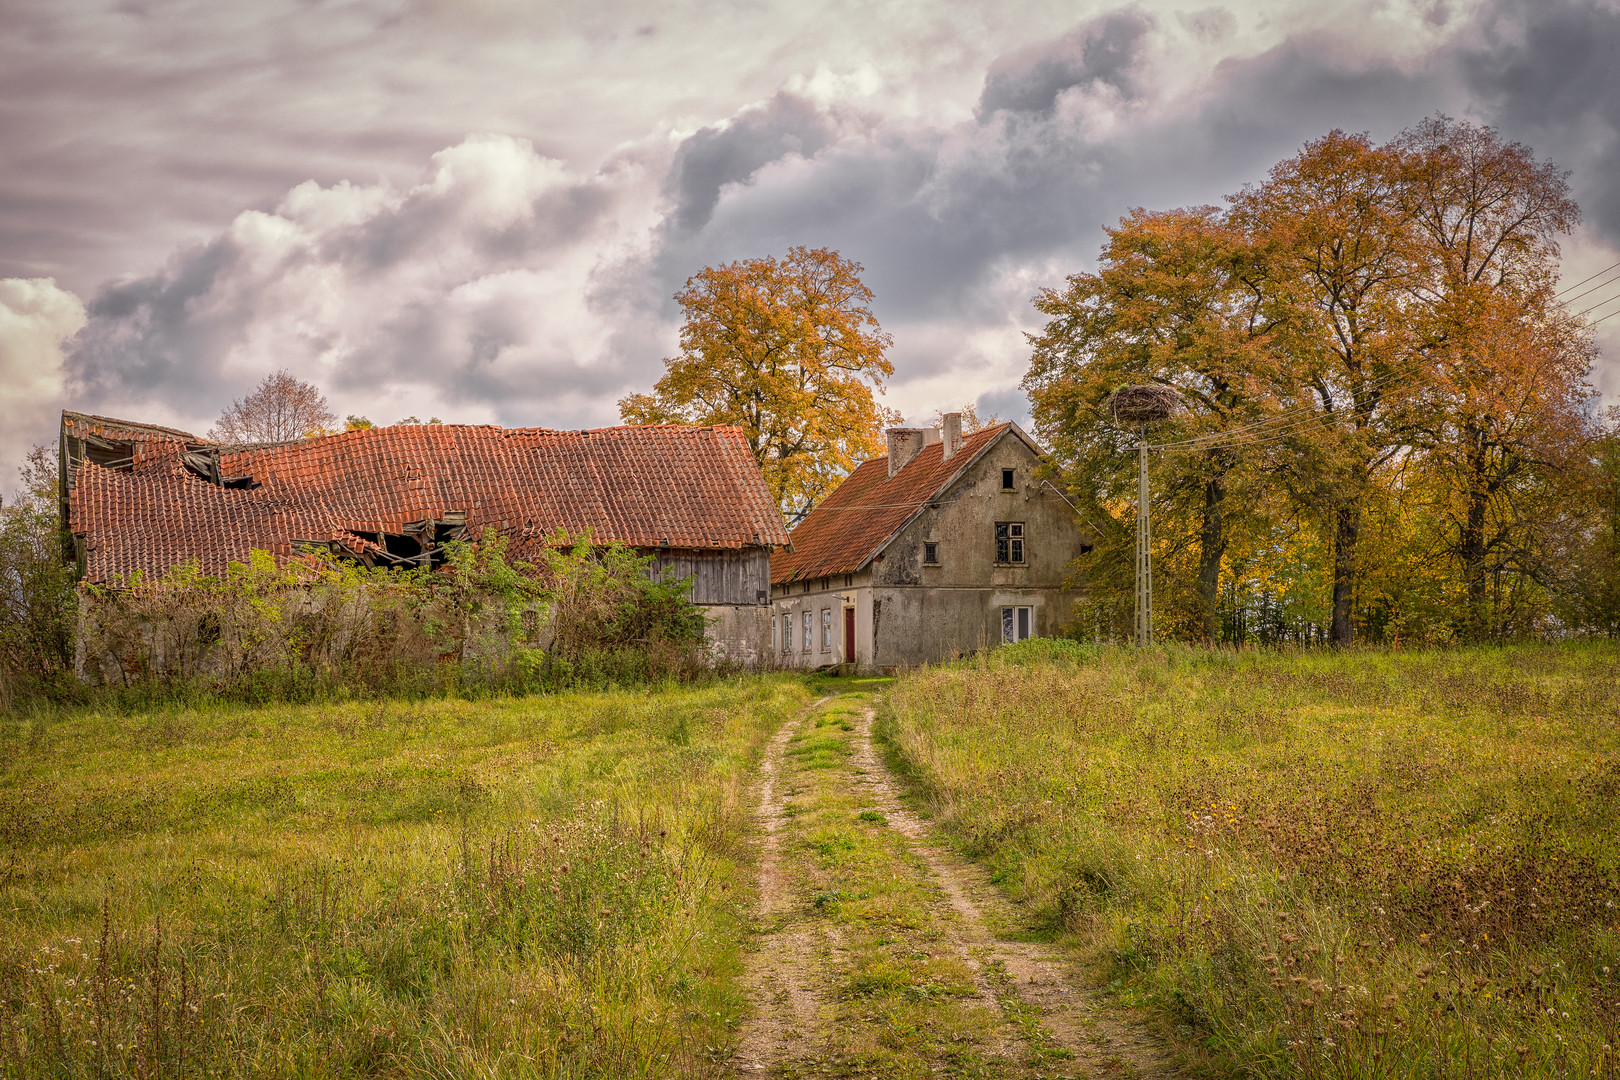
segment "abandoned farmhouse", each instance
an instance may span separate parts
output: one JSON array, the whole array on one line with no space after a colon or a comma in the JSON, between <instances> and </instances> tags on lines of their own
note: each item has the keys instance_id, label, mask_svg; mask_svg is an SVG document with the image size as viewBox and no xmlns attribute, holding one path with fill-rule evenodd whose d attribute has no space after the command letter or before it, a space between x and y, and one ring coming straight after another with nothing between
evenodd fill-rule
<instances>
[{"instance_id":1,"label":"abandoned farmhouse","mask_svg":"<svg viewBox=\"0 0 1620 1080\"><path fill-rule=\"evenodd\" d=\"M506 537L512 558L535 559L541 545L558 530L624 544L656 558L655 567L693 580L691 598L706 614L709 637L720 652L741 663L756 664L770 657L769 573L771 549L787 544L787 530L739 428L665 425L569 431L453 425L415 425L359 430L277 444L224 446L169 428L66 412L60 429L60 510L83 581L117 583L138 571L150 577L193 559L213 575L259 548L281 560L320 550L372 565L433 565L444 558L440 544L494 530Z\"/></svg>"},{"instance_id":2,"label":"abandoned farmhouse","mask_svg":"<svg viewBox=\"0 0 1620 1080\"><path fill-rule=\"evenodd\" d=\"M890 429L887 457L864 462L791 532L791 547L771 560L777 663L809 668L848 663L878 670L927 662L1056 632L1070 617L1071 597L1065 585L1079 556L1090 550L1067 500L1056 486L1036 476L1040 448L1014 423L1000 423L964 436L960 414L947 414L942 429Z\"/></svg>"},{"instance_id":3,"label":"abandoned farmhouse","mask_svg":"<svg viewBox=\"0 0 1620 1080\"><path fill-rule=\"evenodd\" d=\"M789 534L739 427L661 425L573 431L458 425L415 425L368 429L271 444L224 445L170 428L65 411L60 430L60 510L82 581L107 585L193 561L212 575L262 549L281 561L321 551L375 566L437 565L447 541L477 537L492 529L506 538L511 557L531 560L557 531L622 543L654 558L654 571L692 578L691 600L705 610L709 638L720 654L747 666L896 668L1056 632L1071 616L1067 578L1088 546L1061 491L1037 476L1040 449L1016 424L1002 423L965 435L956 413L937 429L891 429L886 457L864 462Z\"/></svg>"}]
</instances>

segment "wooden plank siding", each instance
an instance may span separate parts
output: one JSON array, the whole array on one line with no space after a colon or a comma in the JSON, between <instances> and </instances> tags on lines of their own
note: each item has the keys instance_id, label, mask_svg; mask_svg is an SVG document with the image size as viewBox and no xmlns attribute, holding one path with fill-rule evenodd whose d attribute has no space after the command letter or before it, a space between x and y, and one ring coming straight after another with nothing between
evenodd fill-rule
<instances>
[{"instance_id":1,"label":"wooden plank siding","mask_svg":"<svg viewBox=\"0 0 1620 1080\"><path fill-rule=\"evenodd\" d=\"M651 572L657 576L692 577L691 601L700 605L768 605L770 598L770 558L768 548L757 548L710 550L677 549L669 550L658 549L644 552L655 557Z\"/></svg>"}]
</instances>

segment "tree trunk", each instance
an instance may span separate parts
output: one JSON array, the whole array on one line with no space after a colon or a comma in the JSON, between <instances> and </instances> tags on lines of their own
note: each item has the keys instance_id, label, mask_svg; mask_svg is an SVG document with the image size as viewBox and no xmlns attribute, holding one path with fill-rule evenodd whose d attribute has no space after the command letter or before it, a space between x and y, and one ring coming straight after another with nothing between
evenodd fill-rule
<instances>
[{"instance_id":1,"label":"tree trunk","mask_svg":"<svg viewBox=\"0 0 1620 1080\"><path fill-rule=\"evenodd\" d=\"M1469 640L1478 640L1485 636L1487 625L1486 611L1487 605L1485 571L1485 532L1488 497L1478 483L1471 483L1467 498L1467 509L1459 540L1459 559L1462 565L1466 594L1466 609L1463 615L1463 634Z\"/></svg>"},{"instance_id":2,"label":"tree trunk","mask_svg":"<svg viewBox=\"0 0 1620 1080\"><path fill-rule=\"evenodd\" d=\"M1333 647L1345 647L1353 642L1353 628L1351 620L1351 603L1355 572L1355 549L1359 533L1360 507L1356 504L1344 504L1337 509L1335 525L1332 606L1330 640Z\"/></svg>"},{"instance_id":3,"label":"tree trunk","mask_svg":"<svg viewBox=\"0 0 1620 1080\"><path fill-rule=\"evenodd\" d=\"M1226 493L1223 473L1206 481L1200 544L1200 556L1197 579L1202 637L1207 641L1215 639L1219 631L1217 615L1219 572L1227 542L1223 513L1223 504Z\"/></svg>"}]
</instances>

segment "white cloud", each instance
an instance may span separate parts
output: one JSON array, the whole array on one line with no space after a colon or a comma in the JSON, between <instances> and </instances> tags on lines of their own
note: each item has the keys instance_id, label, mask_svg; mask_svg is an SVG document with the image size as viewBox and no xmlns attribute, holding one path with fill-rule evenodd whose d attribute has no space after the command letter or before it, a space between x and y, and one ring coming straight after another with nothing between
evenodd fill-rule
<instances>
[{"instance_id":1,"label":"white cloud","mask_svg":"<svg viewBox=\"0 0 1620 1080\"><path fill-rule=\"evenodd\" d=\"M116 398L141 416L201 428L232 397L278 367L321 386L339 413L358 412L385 423L409 412L457 420L573 426L614 421L615 396L648 380L648 372L625 372L614 349L614 299L597 295L596 275L644 250L656 217L656 187L644 168L622 157L597 174L579 175L516 137L478 134L435 154L420 183L409 186L300 183L272 211L245 211L210 243L181 254L159 273L112 287L91 306L92 325L70 362L81 390L95 399ZM184 386L175 386L178 370L191 373Z\"/></svg>"},{"instance_id":2,"label":"white cloud","mask_svg":"<svg viewBox=\"0 0 1620 1080\"><path fill-rule=\"evenodd\" d=\"M49 440L56 425L63 398L63 342L86 325L86 308L78 296L58 286L53 279L0 278L0 462L18 461L32 444ZM0 487L9 488L13 477L0 478Z\"/></svg>"}]
</instances>

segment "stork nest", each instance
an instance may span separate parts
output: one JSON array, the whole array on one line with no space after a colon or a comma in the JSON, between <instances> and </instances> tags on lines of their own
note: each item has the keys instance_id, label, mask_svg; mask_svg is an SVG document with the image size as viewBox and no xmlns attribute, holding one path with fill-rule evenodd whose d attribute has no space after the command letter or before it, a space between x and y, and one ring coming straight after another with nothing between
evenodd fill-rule
<instances>
[{"instance_id":1,"label":"stork nest","mask_svg":"<svg viewBox=\"0 0 1620 1080\"><path fill-rule=\"evenodd\" d=\"M1104 403L1116 421L1133 424L1160 421L1168 418L1178 410L1182 403L1181 394L1172 387L1157 385L1124 386L1117 390Z\"/></svg>"}]
</instances>

